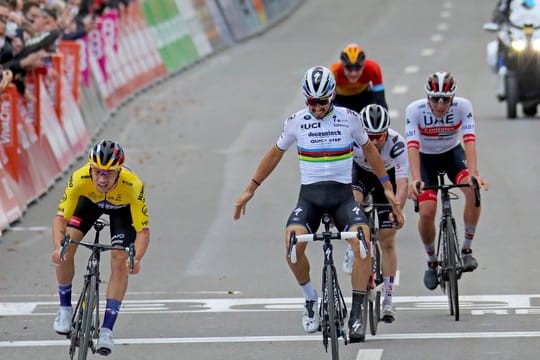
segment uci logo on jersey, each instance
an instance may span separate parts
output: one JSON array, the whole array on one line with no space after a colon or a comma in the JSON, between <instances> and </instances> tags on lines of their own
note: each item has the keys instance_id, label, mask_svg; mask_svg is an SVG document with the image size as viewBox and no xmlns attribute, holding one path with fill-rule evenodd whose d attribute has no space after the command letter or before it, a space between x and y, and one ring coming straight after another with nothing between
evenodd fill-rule
<instances>
[{"instance_id":1,"label":"uci logo on jersey","mask_svg":"<svg viewBox=\"0 0 540 360\"><path fill-rule=\"evenodd\" d=\"M318 128L322 127L320 122L315 122L313 123L307 123L301 124L301 129L306 130Z\"/></svg>"}]
</instances>

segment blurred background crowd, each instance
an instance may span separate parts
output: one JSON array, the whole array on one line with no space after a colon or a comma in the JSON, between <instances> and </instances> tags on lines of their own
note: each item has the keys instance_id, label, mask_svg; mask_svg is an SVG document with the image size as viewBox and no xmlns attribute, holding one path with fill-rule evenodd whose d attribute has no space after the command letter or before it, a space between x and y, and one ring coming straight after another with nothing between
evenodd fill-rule
<instances>
[{"instance_id":1,"label":"blurred background crowd","mask_svg":"<svg viewBox=\"0 0 540 360\"><path fill-rule=\"evenodd\" d=\"M0 0L0 69L1 73L0 88L1 94L9 84L13 83L20 94L31 100L32 95L25 92L24 79L29 70L38 69L45 75L52 78L58 76L50 66L51 56L56 50L56 44L61 40L76 40L84 37L95 25L96 18L107 8L120 8L126 6L131 0Z\"/></svg>"}]
</instances>

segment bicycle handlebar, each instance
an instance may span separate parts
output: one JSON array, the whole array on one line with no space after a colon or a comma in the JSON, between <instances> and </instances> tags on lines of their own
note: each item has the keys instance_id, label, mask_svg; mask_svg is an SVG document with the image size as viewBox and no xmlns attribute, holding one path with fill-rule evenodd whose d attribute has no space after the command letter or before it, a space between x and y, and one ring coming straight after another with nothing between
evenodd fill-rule
<instances>
[{"instance_id":1,"label":"bicycle handlebar","mask_svg":"<svg viewBox=\"0 0 540 360\"><path fill-rule=\"evenodd\" d=\"M358 238L360 242L360 250L361 256L364 260L367 256L367 245L361 229L360 227L357 232L324 232L320 234L303 234L297 236L295 230L291 231L291 235L289 241L288 256L292 263L297 263L296 250L296 244L299 242L310 242L330 240L338 240L345 239Z\"/></svg>"},{"instance_id":2,"label":"bicycle handlebar","mask_svg":"<svg viewBox=\"0 0 540 360\"><path fill-rule=\"evenodd\" d=\"M129 271L132 272L134 267L135 261L135 256L136 252L133 244L131 244L127 247L121 247L103 244L88 243L71 239L70 235L67 233L61 243L60 260L64 261L68 245L73 244L80 245L85 247L91 250L96 250L101 252L108 251L124 251L128 253L128 261Z\"/></svg>"},{"instance_id":3,"label":"bicycle handlebar","mask_svg":"<svg viewBox=\"0 0 540 360\"><path fill-rule=\"evenodd\" d=\"M464 184L450 184L434 185L424 186L423 190L441 190L446 192L454 188L472 187L467 183ZM473 176L471 179L473 185L472 186L475 196L475 207L480 207L481 201L479 184L477 179ZM414 211L418 213L419 209L418 197L415 201ZM416 184L417 191L420 192L420 183L419 180Z\"/></svg>"}]
</instances>

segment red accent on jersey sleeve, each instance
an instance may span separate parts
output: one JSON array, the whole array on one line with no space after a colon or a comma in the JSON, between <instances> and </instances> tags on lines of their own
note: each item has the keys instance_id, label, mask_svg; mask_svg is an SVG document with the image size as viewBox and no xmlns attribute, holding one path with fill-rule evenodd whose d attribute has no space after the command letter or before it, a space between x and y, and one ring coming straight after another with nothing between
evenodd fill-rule
<instances>
[{"instance_id":1,"label":"red accent on jersey sleeve","mask_svg":"<svg viewBox=\"0 0 540 360\"><path fill-rule=\"evenodd\" d=\"M463 136L463 140L465 143L470 142L475 142L476 138L475 140L475 134L466 134Z\"/></svg>"},{"instance_id":2,"label":"red accent on jersey sleeve","mask_svg":"<svg viewBox=\"0 0 540 360\"><path fill-rule=\"evenodd\" d=\"M419 149L420 145L419 146L419 141L413 140L411 140L407 142L407 148L414 148Z\"/></svg>"}]
</instances>

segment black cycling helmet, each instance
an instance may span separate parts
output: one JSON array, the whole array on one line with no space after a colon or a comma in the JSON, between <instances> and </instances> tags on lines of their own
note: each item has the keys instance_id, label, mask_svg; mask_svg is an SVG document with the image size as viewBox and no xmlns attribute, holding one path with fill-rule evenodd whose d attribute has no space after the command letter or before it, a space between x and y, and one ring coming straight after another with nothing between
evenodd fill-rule
<instances>
[{"instance_id":1,"label":"black cycling helmet","mask_svg":"<svg viewBox=\"0 0 540 360\"><path fill-rule=\"evenodd\" d=\"M387 110L383 106L376 104L370 104L363 108L359 114L365 128L368 133L375 133L373 134L383 133L387 131L390 125L390 118Z\"/></svg>"},{"instance_id":2,"label":"black cycling helmet","mask_svg":"<svg viewBox=\"0 0 540 360\"><path fill-rule=\"evenodd\" d=\"M121 146L117 143L113 141L105 140L100 140L91 147L88 154L88 161L91 167L94 167L103 170L117 170L121 169L125 159L123 150Z\"/></svg>"}]
</instances>

